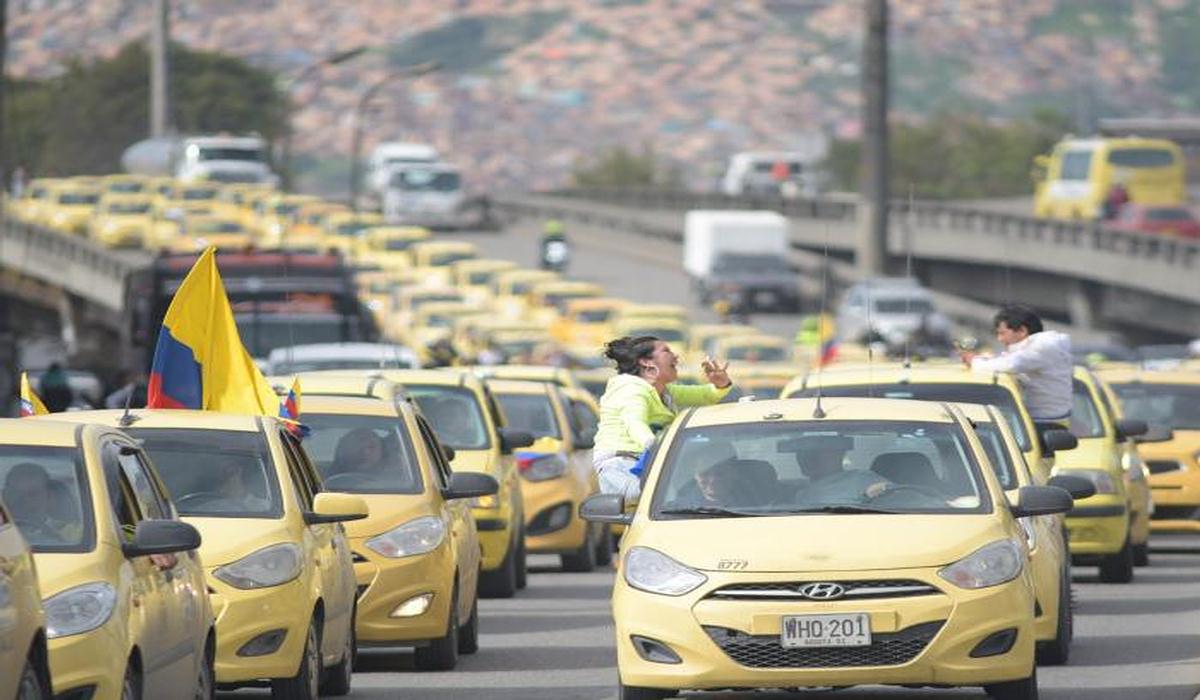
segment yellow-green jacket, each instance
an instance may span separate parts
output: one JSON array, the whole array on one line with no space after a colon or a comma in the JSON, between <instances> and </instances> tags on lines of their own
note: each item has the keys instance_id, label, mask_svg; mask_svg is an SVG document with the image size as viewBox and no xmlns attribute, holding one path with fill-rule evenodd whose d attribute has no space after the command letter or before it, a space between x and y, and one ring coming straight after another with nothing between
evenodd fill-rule
<instances>
[{"instance_id":1,"label":"yellow-green jacket","mask_svg":"<svg viewBox=\"0 0 1200 700\"><path fill-rule=\"evenodd\" d=\"M678 410L682 408L715 404L728 394L730 387L720 389L711 384L695 385L683 385L671 384L666 387L668 399L665 403L652 384L638 376L620 373L609 380L600 401L600 415L594 448L595 452L622 452L641 453L654 441L654 431L651 426L664 427L673 421Z\"/></svg>"}]
</instances>

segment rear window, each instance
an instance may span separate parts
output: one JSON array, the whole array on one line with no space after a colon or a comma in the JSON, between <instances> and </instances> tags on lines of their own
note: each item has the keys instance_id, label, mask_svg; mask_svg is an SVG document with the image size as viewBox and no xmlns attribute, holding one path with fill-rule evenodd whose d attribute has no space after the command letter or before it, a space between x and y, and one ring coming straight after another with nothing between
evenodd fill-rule
<instances>
[{"instance_id":1,"label":"rear window","mask_svg":"<svg viewBox=\"0 0 1200 700\"><path fill-rule=\"evenodd\" d=\"M1063 154L1059 179L1064 180L1087 180L1089 176L1090 166L1092 155L1092 151L1069 151Z\"/></svg>"},{"instance_id":2,"label":"rear window","mask_svg":"<svg viewBox=\"0 0 1200 700\"><path fill-rule=\"evenodd\" d=\"M440 442L455 449L486 449L490 447L490 438L478 398L474 392L466 388L449 386L405 384L406 391L414 398L433 428Z\"/></svg>"},{"instance_id":3,"label":"rear window","mask_svg":"<svg viewBox=\"0 0 1200 700\"><path fill-rule=\"evenodd\" d=\"M1113 165L1123 167L1138 168L1167 167L1174 164L1174 156L1169 150L1152 148L1124 148L1111 151L1108 157L1108 162Z\"/></svg>"},{"instance_id":4,"label":"rear window","mask_svg":"<svg viewBox=\"0 0 1200 700\"><path fill-rule=\"evenodd\" d=\"M86 552L94 548L95 536L87 477L78 450L72 447L40 447L16 445L0 445L0 496L21 533L34 552Z\"/></svg>"},{"instance_id":5,"label":"rear window","mask_svg":"<svg viewBox=\"0 0 1200 700\"><path fill-rule=\"evenodd\" d=\"M976 425L976 431L1002 488L1006 490L1014 489L1020 486L1013 455L1007 448L1002 435L996 424L988 422L981 422Z\"/></svg>"},{"instance_id":6,"label":"rear window","mask_svg":"<svg viewBox=\"0 0 1200 700\"><path fill-rule=\"evenodd\" d=\"M282 516L282 503L277 477L267 441L260 432L188 429L134 429L126 430L136 438L142 440L173 500L180 515L202 517L257 518L278 518Z\"/></svg>"},{"instance_id":7,"label":"rear window","mask_svg":"<svg viewBox=\"0 0 1200 700\"><path fill-rule=\"evenodd\" d=\"M1073 389L1072 398L1073 402L1070 420L1070 431L1078 438L1095 438L1104 436L1104 426L1097 406L1086 384L1076 378L1073 382Z\"/></svg>"},{"instance_id":8,"label":"rear window","mask_svg":"<svg viewBox=\"0 0 1200 700\"><path fill-rule=\"evenodd\" d=\"M398 417L305 413L302 419L312 432L304 441L304 446L323 477L324 486L332 491L358 493L419 494L423 489L423 481L412 447L412 442Z\"/></svg>"},{"instance_id":9,"label":"rear window","mask_svg":"<svg viewBox=\"0 0 1200 700\"><path fill-rule=\"evenodd\" d=\"M550 437L556 439L562 438L558 420L549 396L543 393L534 395L526 394L497 394L496 396L503 410L507 425L516 429L530 432L536 438Z\"/></svg>"}]
</instances>

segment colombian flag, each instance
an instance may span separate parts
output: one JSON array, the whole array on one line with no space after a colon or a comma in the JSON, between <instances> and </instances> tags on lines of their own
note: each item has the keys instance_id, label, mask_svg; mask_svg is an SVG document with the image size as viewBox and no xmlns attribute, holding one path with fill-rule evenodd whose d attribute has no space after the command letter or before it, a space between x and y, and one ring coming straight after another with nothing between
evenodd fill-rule
<instances>
[{"instance_id":1,"label":"colombian flag","mask_svg":"<svg viewBox=\"0 0 1200 700\"><path fill-rule=\"evenodd\" d=\"M147 407L193 409L255 415L277 415L280 401L243 346L215 259L215 249L210 247L203 252L177 290L164 318L154 354L149 381Z\"/></svg>"},{"instance_id":2,"label":"colombian flag","mask_svg":"<svg viewBox=\"0 0 1200 700\"><path fill-rule=\"evenodd\" d=\"M25 417L48 414L49 412L41 400L32 389L26 373L22 371L20 381L20 406L19 413L21 417Z\"/></svg>"},{"instance_id":3,"label":"colombian flag","mask_svg":"<svg viewBox=\"0 0 1200 700\"><path fill-rule=\"evenodd\" d=\"M280 404L279 415L289 432L301 439L311 433L309 427L300 423L300 401L301 393L299 377L297 377L287 395Z\"/></svg>"},{"instance_id":4,"label":"colombian flag","mask_svg":"<svg viewBox=\"0 0 1200 700\"><path fill-rule=\"evenodd\" d=\"M818 334L820 345L818 361L819 366L827 365L832 363L836 357L838 349L838 343L835 332L833 319L827 314L823 314L819 317Z\"/></svg>"}]
</instances>

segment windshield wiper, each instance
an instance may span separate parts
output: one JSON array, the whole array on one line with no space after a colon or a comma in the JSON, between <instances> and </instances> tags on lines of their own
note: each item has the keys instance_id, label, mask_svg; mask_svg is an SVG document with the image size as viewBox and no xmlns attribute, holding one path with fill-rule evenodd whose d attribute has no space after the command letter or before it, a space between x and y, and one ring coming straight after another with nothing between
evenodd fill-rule
<instances>
[{"instance_id":1,"label":"windshield wiper","mask_svg":"<svg viewBox=\"0 0 1200 700\"><path fill-rule=\"evenodd\" d=\"M687 507L662 509L659 514L666 515L701 515L717 517L753 517L765 514L763 513L736 510L713 506L698 506L694 507Z\"/></svg>"},{"instance_id":2,"label":"windshield wiper","mask_svg":"<svg viewBox=\"0 0 1200 700\"><path fill-rule=\"evenodd\" d=\"M844 514L897 514L905 512L874 507L849 504L831 504L819 506L783 511L787 513L821 513Z\"/></svg>"}]
</instances>

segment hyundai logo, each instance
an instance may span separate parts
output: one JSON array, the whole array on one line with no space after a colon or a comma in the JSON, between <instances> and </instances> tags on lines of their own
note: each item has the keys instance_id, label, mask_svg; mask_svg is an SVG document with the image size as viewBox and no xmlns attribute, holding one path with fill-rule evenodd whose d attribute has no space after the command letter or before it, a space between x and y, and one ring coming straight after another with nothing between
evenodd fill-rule
<instances>
[{"instance_id":1,"label":"hyundai logo","mask_svg":"<svg viewBox=\"0 0 1200 700\"><path fill-rule=\"evenodd\" d=\"M832 600L841 598L845 595L846 589L841 585L837 583L825 582L809 583L799 588L799 593L806 598L816 600Z\"/></svg>"}]
</instances>

